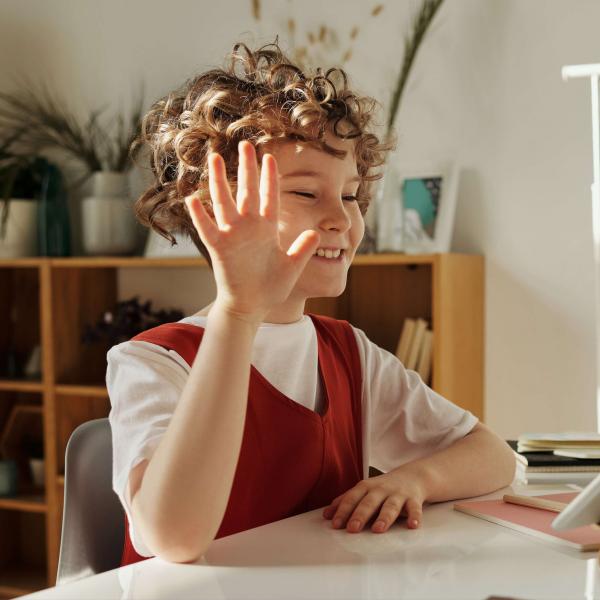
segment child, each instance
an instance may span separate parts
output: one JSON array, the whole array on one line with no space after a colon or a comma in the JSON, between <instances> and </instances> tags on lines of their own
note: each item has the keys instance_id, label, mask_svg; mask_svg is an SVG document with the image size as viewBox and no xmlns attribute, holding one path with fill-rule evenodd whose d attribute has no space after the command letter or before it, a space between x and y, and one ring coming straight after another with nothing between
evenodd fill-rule
<instances>
[{"instance_id":1,"label":"child","mask_svg":"<svg viewBox=\"0 0 600 600\"><path fill-rule=\"evenodd\" d=\"M303 313L307 297L337 297L344 291L348 269L364 233L364 216L370 200L370 184L390 147L368 131L375 102L350 92L344 71L334 69L311 78L289 62L276 43L252 52L243 43L235 46L229 68L205 73L154 105L144 119L142 139L151 146L154 183L136 202L137 218L173 241L172 231L186 231L212 267L217 286L216 300L192 316L150 330L112 348L108 354L107 384L112 404L110 419L113 435L113 486L127 512L123 565L156 555L174 563L197 560L215 539L320 507L333 526L355 533L369 527L373 533L385 533L402 514L411 529L420 525L423 504L488 493L510 483L516 466L511 448L474 417L434 392L394 357L345 321ZM369 479L369 464L384 472Z\"/></svg>"}]
</instances>

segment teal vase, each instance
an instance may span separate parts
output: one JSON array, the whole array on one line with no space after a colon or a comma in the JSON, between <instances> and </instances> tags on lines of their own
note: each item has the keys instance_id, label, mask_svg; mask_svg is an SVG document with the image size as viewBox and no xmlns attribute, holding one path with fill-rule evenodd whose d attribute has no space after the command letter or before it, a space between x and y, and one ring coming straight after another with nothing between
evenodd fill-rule
<instances>
[{"instance_id":1,"label":"teal vase","mask_svg":"<svg viewBox=\"0 0 600 600\"><path fill-rule=\"evenodd\" d=\"M38 230L39 252L40 256L66 257L71 255L71 239L69 210L66 191L62 175L58 167L49 163L42 181L38 215Z\"/></svg>"}]
</instances>

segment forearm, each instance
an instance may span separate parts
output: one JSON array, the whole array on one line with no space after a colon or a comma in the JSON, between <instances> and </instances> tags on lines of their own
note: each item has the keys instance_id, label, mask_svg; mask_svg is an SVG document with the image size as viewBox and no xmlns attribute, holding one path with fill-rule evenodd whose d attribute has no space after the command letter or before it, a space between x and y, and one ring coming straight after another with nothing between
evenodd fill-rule
<instances>
[{"instance_id":1,"label":"forearm","mask_svg":"<svg viewBox=\"0 0 600 600\"><path fill-rule=\"evenodd\" d=\"M405 471L412 472L423 481L425 502L438 502L486 494L510 484L514 477L516 464L513 452L505 442L484 425L478 424L473 431L447 448L428 457L414 461L399 468Z\"/></svg>"},{"instance_id":2,"label":"forearm","mask_svg":"<svg viewBox=\"0 0 600 600\"><path fill-rule=\"evenodd\" d=\"M145 542L152 551L166 559L179 562L194 560L215 537L226 509L240 452L246 413L252 348L257 326L213 309L209 315L204 335L179 402L168 427L144 474L141 486L133 501L134 516L140 518Z\"/></svg>"}]
</instances>

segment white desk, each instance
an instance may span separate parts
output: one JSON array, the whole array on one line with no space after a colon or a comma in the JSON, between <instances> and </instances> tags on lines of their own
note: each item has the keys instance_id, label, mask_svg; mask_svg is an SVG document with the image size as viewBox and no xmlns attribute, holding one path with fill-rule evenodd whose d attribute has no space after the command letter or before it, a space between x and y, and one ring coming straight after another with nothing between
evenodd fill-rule
<instances>
[{"instance_id":1,"label":"white desk","mask_svg":"<svg viewBox=\"0 0 600 600\"><path fill-rule=\"evenodd\" d=\"M579 553L452 510L453 502L427 506L420 529L410 530L398 523L385 534L375 534L368 530L355 534L331 528L331 522L322 518L320 509L217 540L198 564L171 564L156 558L87 578L70 584L41 591L24 597L30 599L142 598L147 599L288 599L419 599L428 598L483 599L493 596L533 599L583 599L600 598L600 571L596 552ZM573 490L564 486L523 486L515 485L485 497L499 497L504 493L539 494Z\"/></svg>"}]
</instances>

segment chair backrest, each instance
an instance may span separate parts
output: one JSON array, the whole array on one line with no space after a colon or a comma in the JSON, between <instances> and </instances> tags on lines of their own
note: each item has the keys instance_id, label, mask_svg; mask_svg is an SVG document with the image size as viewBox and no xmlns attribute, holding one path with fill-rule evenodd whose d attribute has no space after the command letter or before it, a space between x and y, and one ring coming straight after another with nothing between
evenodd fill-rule
<instances>
[{"instance_id":1,"label":"chair backrest","mask_svg":"<svg viewBox=\"0 0 600 600\"><path fill-rule=\"evenodd\" d=\"M107 418L87 421L76 428L71 435L66 448L63 521L57 578L57 585L109 570L120 566L124 535L124 513L120 501L112 489L112 444L110 424Z\"/></svg>"}]
</instances>

